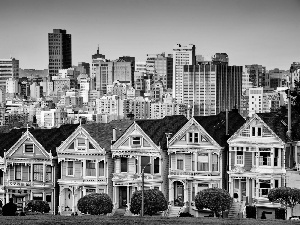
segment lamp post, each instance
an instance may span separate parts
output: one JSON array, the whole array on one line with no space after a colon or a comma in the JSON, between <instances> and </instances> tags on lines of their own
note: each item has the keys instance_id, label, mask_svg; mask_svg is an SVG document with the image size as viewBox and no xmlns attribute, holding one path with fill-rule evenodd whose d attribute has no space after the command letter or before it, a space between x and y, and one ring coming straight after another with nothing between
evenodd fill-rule
<instances>
[{"instance_id":1,"label":"lamp post","mask_svg":"<svg viewBox=\"0 0 300 225\"><path fill-rule=\"evenodd\" d=\"M146 167L151 165L150 161L148 164L143 167L142 172L142 201L141 210L141 214L140 214L142 218L144 215L144 170Z\"/></svg>"}]
</instances>

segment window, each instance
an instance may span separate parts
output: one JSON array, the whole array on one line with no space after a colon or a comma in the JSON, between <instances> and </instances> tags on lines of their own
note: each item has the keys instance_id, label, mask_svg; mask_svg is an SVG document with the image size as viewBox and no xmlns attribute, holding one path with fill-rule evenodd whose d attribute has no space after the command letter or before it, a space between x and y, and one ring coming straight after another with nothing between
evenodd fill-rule
<instances>
[{"instance_id":1,"label":"window","mask_svg":"<svg viewBox=\"0 0 300 225\"><path fill-rule=\"evenodd\" d=\"M251 131L251 136L255 136L260 137L262 136L262 128L260 127L252 127L251 129L252 133Z\"/></svg>"},{"instance_id":2,"label":"window","mask_svg":"<svg viewBox=\"0 0 300 225\"><path fill-rule=\"evenodd\" d=\"M132 137L132 145L139 145L140 147L141 143L141 137Z\"/></svg>"},{"instance_id":3,"label":"window","mask_svg":"<svg viewBox=\"0 0 300 225\"><path fill-rule=\"evenodd\" d=\"M21 180L21 165L15 165L15 180Z\"/></svg>"},{"instance_id":4,"label":"window","mask_svg":"<svg viewBox=\"0 0 300 225\"><path fill-rule=\"evenodd\" d=\"M154 161L154 173L159 173L160 171L159 164L160 158L155 158Z\"/></svg>"},{"instance_id":5,"label":"window","mask_svg":"<svg viewBox=\"0 0 300 225\"><path fill-rule=\"evenodd\" d=\"M279 149L277 148L273 149L275 150L274 153L274 166L278 166L279 164L278 165L279 161Z\"/></svg>"},{"instance_id":6,"label":"window","mask_svg":"<svg viewBox=\"0 0 300 225\"><path fill-rule=\"evenodd\" d=\"M270 149L266 148L267 149L260 149L259 156L259 165L262 166L271 166L271 160L270 153L271 155Z\"/></svg>"},{"instance_id":7,"label":"window","mask_svg":"<svg viewBox=\"0 0 300 225\"><path fill-rule=\"evenodd\" d=\"M86 144L85 143L85 139L83 138L78 138L77 141L77 146L78 148L76 149L81 150L85 150Z\"/></svg>"},{"instance_id":8,"label":"window","mask_svg":"<svg viewBox=\"0 0 300 225\"><path fill-rule=\"evenodd\" d=\"M183 170L183 159L177 159L177 169L179 170Z\"/></svg>"},{"instance_id":9,"label":"window","mask_svg":"<svg viewBox=\"0 0 300 225\"><path fill-rule=\"evenodd\" d=\"M197 165L197 170L200 171L207 171L209 170L209 166L208 153L200 153L198 154Z\"/></svg>"},{"instance_id":10,"label":"window","mask_svg":"<svg viewBox=\"0 0 300 225\"><path fill-rule=\"evenodd\" d=\"M213 154L212 157L212 171L218 171L218 155L217 154Z\"/></svg>"},{"instance_id":11,"label":"window","mask_svg":"<svg viewBox=\"0 0 300 225\"><path fill-rule=\"evenodd\" d=\"M99 176L104 176L104 161L100 161L99 164Z\"/></svg>"},{"instance_id":12,"label":"window","mask_svg":"<svg viewBox=\"0 0 300 225\"><path fill-rule=\"evenodd\" d=\"M267 197L268 195L269 190L271 189L270 180L264 180L260 179L259 182L259 196L262 197Z\"/></svg>"},{"instance_id":13,"label":"window","mask_svg":"<svg viewBox=\"0 0 300 225\"><path fill-rule=\"evenodd\" d=\"M260 127L257 127L257 136L262 136L261 129Z\"/></svg>"},{"instance_id":14,"label":"window","mask_svg":"<svg viewBox=\"0 0 300 225\"><path fill-rule=\"evenodd\" d=\"M67 164L67 176L73 176L74 174L74 162L72 161L68 161L66 162Z\"/></svg>"},{"instance_id":15,"label":"window","mask_svg":"<svg viewBox=\"0 0 300 225\"><path fill-rule=\"evenodd\" d=\"M33 180L36 181L43 181L43 165L41 165L35 164L37 165L33 165L33 174L34 172L33 176Z\"/></svg>"},{"instance_id":16,"label":"window","mask_svg":"<svg viewBox=\"0 0 300 225\"><path fill-rule=\"evenodd\" d=\"M152 173L150 172L151 170L151 166L147 164L150 163L150 157L148 156L141 156L141 173L143 168L144 168L144 173Z\"/></svg>"},{"instance_id":17,"label":"window","mask_svg":"<svg viewBox=\"0 0 300 225\"><path fill-rule=\"evenodd\" d=\"M274 187L277 188L279 187L279 181L280 180L276 179L274 181Z\"/></svg>"},{"instance_id":18,"label":"window","mask_svg":"<svg viewBox=\"0 0 300 225\"><path fill-rule=\"evenodd\" d=\"M127 172L128 167L127 169L127 163L128 159L124 157L122 157L121 160L121 172Z\"/></svg>"},{"instance_id":19,"label":"window","mask_svg":"<svg viewBox=\"0 0 300 225\"><path fill-rule=\"evenodd\" d=\"M237 154L236 159L236 164L243 165L243 151L237 151L236 154Z\"/></svg>"},{"instance_id":20,"label":"window","mask_svg":"<svg viewBox=\"0 0 300 225\"><path fill-rule=\"evenodd\" d=\"M86 176L96 176L95 163L93 160L87 160L86 163Z\"/></svg>"},{"instance_id":21,"label":"window","mask_svg":"<svg viewBox=\"0 0 300 225\"><path fill-rule=\"evenodd\" d=\"M199 133L197 133L189 132L188 135L188 142L191 143L199 143Z\"/></svg>"},{"instance_id":22,"label":"window","mask_svg":"<svg viewBox=\"0 0 300 225\"><path fill-rule=\"evenodd\" d=\"M33 144L25 144L25 152L29 153L33 153Z\"/></svg>"},{"instance_id":23,"label":"window","mask_svg":"<svg viewBox=\"0 0 300 225\"><path fill-rule=\"evenodd\" d=\"M46 181L52 181L52 167L49 165L47 165L46 168Z\"/></svg>"}]
</instances>

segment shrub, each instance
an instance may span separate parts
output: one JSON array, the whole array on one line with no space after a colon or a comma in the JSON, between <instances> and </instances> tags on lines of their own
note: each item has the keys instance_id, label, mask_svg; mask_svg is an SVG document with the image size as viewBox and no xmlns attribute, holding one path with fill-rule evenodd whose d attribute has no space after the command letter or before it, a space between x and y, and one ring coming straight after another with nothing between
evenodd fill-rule
<instances>
[{"instance_id":1,"label":"shrub","mask_svg":"<svg viewBox=\"0 0 300 225\"><path fill-rule=\"evenodd\" d=\"M251 206L247 205L246 208L246 218L252 218L256 219L256 207L255 206Z\"/></svg>"},{"instance_id":2,"label":"shrub","mask_svg":"<svg viewBox=\"0 0 300 225\"><path fill-rule=\"evenodd\" d=\"M97 215L111 213L113 208L112 200L111 199L107 194L103 193L94 193L85 196L79 199L77 206L79 211L80 211L83 213L88 213L92 215Z\"/></svg>"},{"instance_id":3,"label":"shrub","mask_svg":"<svg viewBox=\"0 0 300 225\"><path fill-rule=\"evenodd\" d=\"M232 199L230 195L226 190L218 188L209 188L201 191L196 194L195 199L195 204L197 209L200 210L204 208L207 208L214 212L216 216L220 216L220 212L230 209L232 203Z\"/></svg>"},{"instance_id":4,"label":"shrub","mask_svg":"<svg viewBox=\"0 0 300 225\"><path fill-rule=\"evenodd\" d=\"M150 215L151 216L157 213L157 212L166 210L168 208L167 201L162 192L158 190L154 189L144 190L144 214ZM139 214L141 210L142 196L142 191L136 191L133 195L131 199L130 210L133 214Z\"/></svg>"},{"instance_id":5,"label":"shrub","mask_svg":"<svg viewBox=\"0 0 300 225\"><path fill-rule=\"evenodd\" d=\"M25 211L37 212L44 213L48 213L50 211L50 207L48 203L48 202L40 200L30 200L26 202Z\"/></svg>"},{"instance_id":6,"label":"shrub","mask_svg":"<svg viewBox=\"0 0 300 225\"><path fill-rule=\"evenodd\" d=\"M285 220L286 210L283 208L277 208L275 211L275 219L281 219Z\"/></svg>"},{"instance_id":7,"label":"shrub","mask_svg":"<svg viewBox=\"0 0 300 225\"><path fill-rule=\"evenodd\" d=\"M181 213L180 213L179 217L193 217L193 215L192 215L188 212L183 212Z\"/></svg>"}]
</instances>

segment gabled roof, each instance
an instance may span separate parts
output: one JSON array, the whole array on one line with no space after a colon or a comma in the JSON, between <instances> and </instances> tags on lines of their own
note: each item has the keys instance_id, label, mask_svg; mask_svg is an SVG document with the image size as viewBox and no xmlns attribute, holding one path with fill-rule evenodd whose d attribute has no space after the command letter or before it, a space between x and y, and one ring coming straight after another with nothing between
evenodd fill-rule
<instances>
[{"instance_id":1,"label":"gabled roof","mask_svg":"<svg viewBox=\"0 0 300 225\"><path fill-rule=\"evenodd\" d=\"M52 153L52 156L56 156L56 147L58 147L61 143L63 141L70 135L71 135L76 128L77 128L78 124L65 124L67 125L63 125L58 128L46 129L29 129L29 131L40 144L44 147L47 152ZM4 155L4 151L6 151L10 149L22 136L26 131L26 130L27 129L24 128L20 129L14 129L7 133L4 133L0 134L0 156L3 157Z\"/></svg>"},{"instance_id":2,"label":"gabled roof","mask_svg":"<svg viewBox=\"0 0 300 225\"><path fill-rule=\"evenodd\" d=\"M133 124L133 120L121 120L119 121L111 121L111 122L107 124L101 123L83 124L82 126L90 135L99 145L100 147L105 148L106 151L110 151L111 141L113 137L113 131L114 127L116 130L117 140L127 129L127 128Z\"/></svg>"},{"instance_id":3,"label":"gabled roof","mask_svg":"<svg viewBox=\"0 0 300 225\"><path fill-rule=\"evenodd\" d=\"M167 149L167 144L166 133L171 133L171 136L175 135L185 124L188 121L186 117L182 115L175 115L173 116L166 116L162 119L142 120L137 120L136 122L140 127L152 140L157 146L161 146L163 150Z\"/></svg>"},{"instance_id":4,"label":"gabled roof","mask_svg":"<svg viewBox=\"0 0 300 225\"><path fill-rule=\"evenodd\" d=\"M227 142L228 137L234 134L245 122L245 119L236 111L238 110L233 110L228 112L228 134L229 136L226 136L226 112L221 112L217 115L207 116L195 116L194 118L207 132L219 145L223 147L227 144L226 140Z\"/></svg>"},{"instance_id":5,"label":"gabled roof","mask_svg":"<svg viewBox=\"0 0 300 225\"><path fill-rule=\"evenodd\" d=\"M281 113L276 112L273 112L269 113L257 113L257 116L261 118L272 130L277 136L279 136L282 141L287 142L288 140L286 134L286 133L288 129L287 123L288 125L288 119L286 115ZM300 115L296 114L293 113L292 118L292 124L291 122L292 128L292 140L295 141L300 141Z\"/></svg>"}]
</instances>

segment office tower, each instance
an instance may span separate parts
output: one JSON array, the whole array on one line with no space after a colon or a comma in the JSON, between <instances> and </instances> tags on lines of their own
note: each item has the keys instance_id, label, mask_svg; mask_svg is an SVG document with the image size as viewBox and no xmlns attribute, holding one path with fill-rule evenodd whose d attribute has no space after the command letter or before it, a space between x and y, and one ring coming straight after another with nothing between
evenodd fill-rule
<instances>
[{"instance_id":1,"label":"office tower","mask_svg":"<svg viewBox=\"0 0 300 225\"><path fill-rule=\"evenodd\" d=\"M249 75L249 80L252 84L253 87L263 87L267 86L265 78L266 74L266 67L265 67L261 65L253 64L251 65L246 65L245 68L247 72Z\"/></svg>"},{"instance_id":2,"label":"office tower","mask_svg":"<svg viewBox=\"0 0 300 225\"><path fill-rule=\"evenodd\" d=\"M183 85L183 66L186 65L194 65L195 63L195 45L191 44L190 44L186 46L182 46L181 44L177 44L173 49L173 87L172 85L173 91L173 98L176 98L177 103L183 103L183 94L184 90Z\"/></svg>"},{"instance_id":3,"label":"office tower","mask_svg":"<svg viewBox=\"0 0 300 225\"><path fill-rule=\"evenodd\" d=\"M11 58L9 59L0 59L0 86L4 91L5 94L6 90L6 80L10 79L8 78L19 79L19 60L14 59L16 58Z\"/></svg>"},{"instance_id":4,"label":"office tower","mask_svg":"<svg viewBox=\"0 0 300 225\"><path fill-rule=\"evenodd\" d=\"M238 108L239 110L242 86L242 66L228 66L227 63L218 63L208 62L204 62L197 65L187 65L183 66L183 79L182 83L183 88L182 103L188 104L192 111L192 116L196 116L215 115L227 109L230 110L234 108Z\"/></svg>"},{"instance_id":5,"label":"office tower","mask_svg":"<svg viewBox=\"0 0 300 225\"><path fill-rule=\"evenodd\" d=\"M269 70L266 76L266 79L268 79L267 83L269 84L268 87L270 88L277 89L277 87L286 87L287 83L287 78L290 74L288 70L280 70L277 68L276 68L272 70Z\"/></svg>"},{"instance_id":6,"label":"office tower","mask_svg":"<svg viewBox=\"0 0 300 225\"><path fill-rule=\"evenodd\" d=\"M77 65L76 70L80 72L80 74L85 74L90 75L90 64L85 62L78 62L78 67Z\"/></svg>"},{"instance_id":7,"label":"office tower","mask_svg":"<svg viewBox=\"0 0 300 225\"><path fill-rule=\"evenodd\" d=\"M147 71L146 66L146 62L135 62L135 71L140 72L144 72L146 74Z\"/></svg>"},{"instance_id":8,"label":"office tower","mask_svg":"<svg viewBox=\"0 0 300 225\"><path fill-rule=\"evenodd\" d=\"M120 81L130 81L131 85L134 85L134 80L135 62L135 57L125 56L121 56L123 57L119 57L119 59L114 62L114 77L113 81L119 80Z\"/></svg>"},{"instance_id":9,"label":"office tower","mask_svg":"<svg viewBox=\"0 0 300 225\"><path fill-rule=\"evenodd\" d=\"M49 76L52 80L52 76L56 76L58 72L59 69L67 69L72 67L72 60L71 39L71 34L66 34L66 30L60 29L53 29L53 33L48 33L49 58Z\"/></svg>"}]
</instances>

